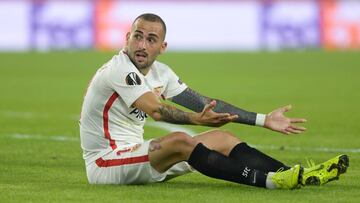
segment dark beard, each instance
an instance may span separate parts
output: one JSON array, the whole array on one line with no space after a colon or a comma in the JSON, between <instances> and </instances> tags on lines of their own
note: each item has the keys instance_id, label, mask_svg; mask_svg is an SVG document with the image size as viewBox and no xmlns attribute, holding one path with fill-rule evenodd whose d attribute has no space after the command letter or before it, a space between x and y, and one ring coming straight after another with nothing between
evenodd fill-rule
<instances>
[{"instance_id":1,"label":"dark beard","mask_svg":"<svg viewBox=\"0 0 360 203\"><path fill-rule=\"evenodd\" d=\"M128 58L131 60L131 61L135 66L138 70L144 69L148 67L148 64L146 63L142 65L143 64L139 64L131 57Z\"/></svg>"}]
</instances>

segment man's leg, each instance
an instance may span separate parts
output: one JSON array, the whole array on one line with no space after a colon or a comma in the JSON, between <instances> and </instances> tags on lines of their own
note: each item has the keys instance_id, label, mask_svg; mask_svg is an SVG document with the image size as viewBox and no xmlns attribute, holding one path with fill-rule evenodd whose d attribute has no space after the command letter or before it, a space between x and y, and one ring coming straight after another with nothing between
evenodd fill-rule
<instances>
[{"instance_id":1,"label":"man's leg","mask_svg":"<svg viewBox=\"0 0 360 203\"><path fill-rule=\"evenodd\" d=\"M282 168L286 170L291 168L267 155L261 152L256 149L249 146L244 142L241 142L239 138L227 131L217 130L212 130L200 134L194 137L197 141L202 143L208 148L219 152L227 156L231 157L244 163L248 166L255 169L266 172L275 172Z\"/></svg>"},{"instance_id":2,"label":"man's leg","mask_svg":"<svg viewBox=\"0 0 360 203\"><path fill-rule=\"evenodd\" d=\"M175 132L166 136L155 139L150 142L149 151L149 157L150 163L154 169L161 173L166 171L175 164L179 162L188 160L191 153L196 145L198 144L197 141L192 138L186 134L181 132Z\"/></svg>"},{"instance_id":3,"label":"man's leg","mask_svg":"<svg viewBox=\"0 0 360 203\"><path fill-rule=\"evenodd\" d=\"M233 158L245 164L250 167L264 172L268 172L268 178L274 176L275 172L281 169L284 171L291 168L282 163L251 147L229 132L220 130L213 130L211 131L205 132L194 137L197 141L202 143L210 149L218 151L225 155ZM349 165L349 159L347 155L340 155L320 164L309 166L311 168L304 168L304 172L302 175L301 185L322 185L331 181L339 179L340 175L346 172L347 168ZM278 178L277 174L274 178Z\"/></svg>"},{"instance_id":4,"label":"man's leg","mask_svg":"<svg viewBox=\"0 0 360 203\"><path fill-rule=\"evenodd\" d=\"M245 164L206 147L197 140L183 133L177 132L179 133L173 133L160 139L154 140L150 143L149 154L150 164L159 172L164 172L173 165L181 161L186 161L193 167L201 173L210 177L216 178L238 183L261 187L266 187L267 183L267 173L249 167ZM293 188L298 185L299 167L289 172L289 184L285 188Z\"/></svg>"}]
</instances>

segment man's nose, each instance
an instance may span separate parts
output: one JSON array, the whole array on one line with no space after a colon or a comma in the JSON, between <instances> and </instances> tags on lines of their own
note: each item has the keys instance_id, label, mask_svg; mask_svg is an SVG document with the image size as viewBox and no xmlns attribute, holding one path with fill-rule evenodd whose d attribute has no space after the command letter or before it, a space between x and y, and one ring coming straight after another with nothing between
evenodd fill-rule
<instances>
[{"instance_id":1,"label":"man's nose","mask_svg":"<svg viewBox=\"0 0 360 203\"><path fill-rule=\"evenodd\" d=\"M144 39L142 39L139 43L138 45L140 49L146 49L147 43L146 45L146 40Z\"/></svg>"}]
</instances>

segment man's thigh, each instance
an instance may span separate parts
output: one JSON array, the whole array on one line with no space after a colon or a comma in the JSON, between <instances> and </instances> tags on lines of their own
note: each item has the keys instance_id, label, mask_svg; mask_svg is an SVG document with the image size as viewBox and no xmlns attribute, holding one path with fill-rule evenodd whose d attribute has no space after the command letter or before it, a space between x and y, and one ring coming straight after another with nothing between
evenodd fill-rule
<instances>
[{"instance_id":1,"label":"man's thigh","mask_svg":"<svg viewBox=\"0 0 360 203\"><path fill-rule=\"evenodd\" d=\"M98 159L93 163L87 166L87 173L89 182L95 184L141 184L160 181L166 177L166 174L161 174L151 167L149 160L148 153L149 145L150 141L143 142L145 143L124 147L119 147L115 150L103 156Z\"/></svg>"}]
</instances>

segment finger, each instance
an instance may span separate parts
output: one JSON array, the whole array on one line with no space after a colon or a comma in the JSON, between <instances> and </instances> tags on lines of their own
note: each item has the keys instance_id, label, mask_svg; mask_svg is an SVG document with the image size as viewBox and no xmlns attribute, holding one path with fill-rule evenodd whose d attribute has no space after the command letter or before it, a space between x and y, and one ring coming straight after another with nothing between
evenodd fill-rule
<instances>
[{"instance_id":1,"label":"finger","mask_svg":"<svg viewBox=\"0 0 360 203\"><path fill-rule=\"evenodd\" d=\"M279 110L284 113L285 112L289 111L292 107L292 105L288 105L283 107Z\"/></svg>"},{"instance_id":2,"label":"finger","mask_svg":"<svg viewBox=\"0 0 360 203\"><path fill-rule=\"evenodd\" d=\"M286 131L293 134L298 134L302 133L302 131L291 128L287 128Z\"/></svg>"},{"instance_id":3,"label":"finger","mask_svg":"<svg viewBox=\"0 0 360 203\"><path fill-rule=\"evenodd\" d=\"M210 103L205 106L203 111L209 111L209 110L214 108L216 105L216 101L214 100L213 99Z\"/></svg>"},{"instance_id":4,"label":"finger","mask_svg":"<svg viewBox=\"0 0 360 203\"><path fill-rule=\"evenodd\" d=\"M202 117L206 112L207 112L214 108L216 104L216 101L214 100L212 101L208 104L206 104L201 114Z\"/></svg>"},{"instance_id":5,"label":"finger","mask_svg":"<svg viewBox=\"0 0 360 203\"><path fill-rule=\"evenodd\" d=\"M216 100L212 100L210 103L210 105L214 108L216 105Z\"/></svg>"},{"instance_id":6,"label":"finger","mask_svg":"<svg viewBox=\"0 0 360 203\"><path fill-rule=\"evenodd\" d=\"M214 113L216 114L212 117L216 119L220 119L225 118L230 116L230 114L228 113Z\"/></svg>"},{"instance_id":7,"label":"finger","mask_svg":"<svg viewBox=\"0 0 360 203\"><path fill-rule=\"evenodd\" d=\"M232 121L237 119L238 117L238 115L231 115L230 118Z\"/></svg>"},{"instance_id":8,"label":"finger","mask_svg":"<svg viewBox=\"0 0 360 203\"><path fill-rule=\"evenodd\" d=\"M217 123L227 123L232 122L232 120L228 118L220 118L222 119L218 119L213 122Z\"/></svg>"},{"instance_id":9,"label":"finger","mask_svg":"<svg viewBox=\"0 0 360 203\"><path fill-rule=\"evenodd\" d=\"M231 115L226 117L220 118L220 121L224 121L229 122L233 121L238 118L238 115Z\"/></svg>"},{"instance_id":10,"label":"finger","mask_svg":"<svg viewBox=\"0 0 360 203\"><path fill-rule=\"evenodd\" d=\"M303 118L290 118L290 122L293 123L303 123L307 122L307 120Z\"/></svg>"},{"instance_id":11,"label":"finger","mask_svg":"<svg viewBox=\"0 0 360 203\"><path fill-rule=\"evenodd\" d=\"M224 113L228 115L224 116L223 117L223 118L227 118L226 117L230 119L234 119L238 118L238 115L233 115L226 113Z\"/></svg>"},{"instance_id":12,"label":"finger","mask_svg":"<svg viewBox=\"0 0 360 203\"><path fill-rule=\"evenodd\" d=\"M306 128L302 126L290 125L290 129L291 128L295 130L304 131L306 130Z\"/></svg>"},{"instance_id":13,"label":"finger","mask_svg":"<svg viewBox=\"0 0 360 203\"><path fill-rule=\"evenodd\" d=\"M215 122L219 122L223 120L227 120L230 115L228 114L222 114L220 115L214 115L209 118L210 119L214 121Z\"/></svg>"},{"instance_id":14,"label":"finger","mask_svg":"<svg viewBox=\"0 0 360 203\"><path fill-rule=\"evenodd\" d=\"M288 126L290 127L286 128L286 131L296 134L302 133L304 130L300 129L294 128L294 126Z\"/></svg>"},{"instance_id":15,"label":"finger","mask_svg":"<svg viewBox=\"0 0 360 203\"><path fill-rule=\"evenodd\" d=\"M289 135L293 133L287 129L284 130L287 135Z\"/></svg>"},{"instance_id":16,"label":"finger","mask_svg":"<svg viewBox=\"0 0 360 203\"><path fill-rule=\"evenodd\" d=\"M281 131L280 132L286 135L290 135L291 133L285 130Z\"/></svg>"},{"instance_id":17,"label":"finger","mask_svg":"<svg viewBox=\"0 0 360 203\"><path fill-rule=\"evenodd\" d=\"M207 112L208 111L212 108L211 103L207 104L206 104L202 112L203 113Z\"/></svg>"}]
</instances>

